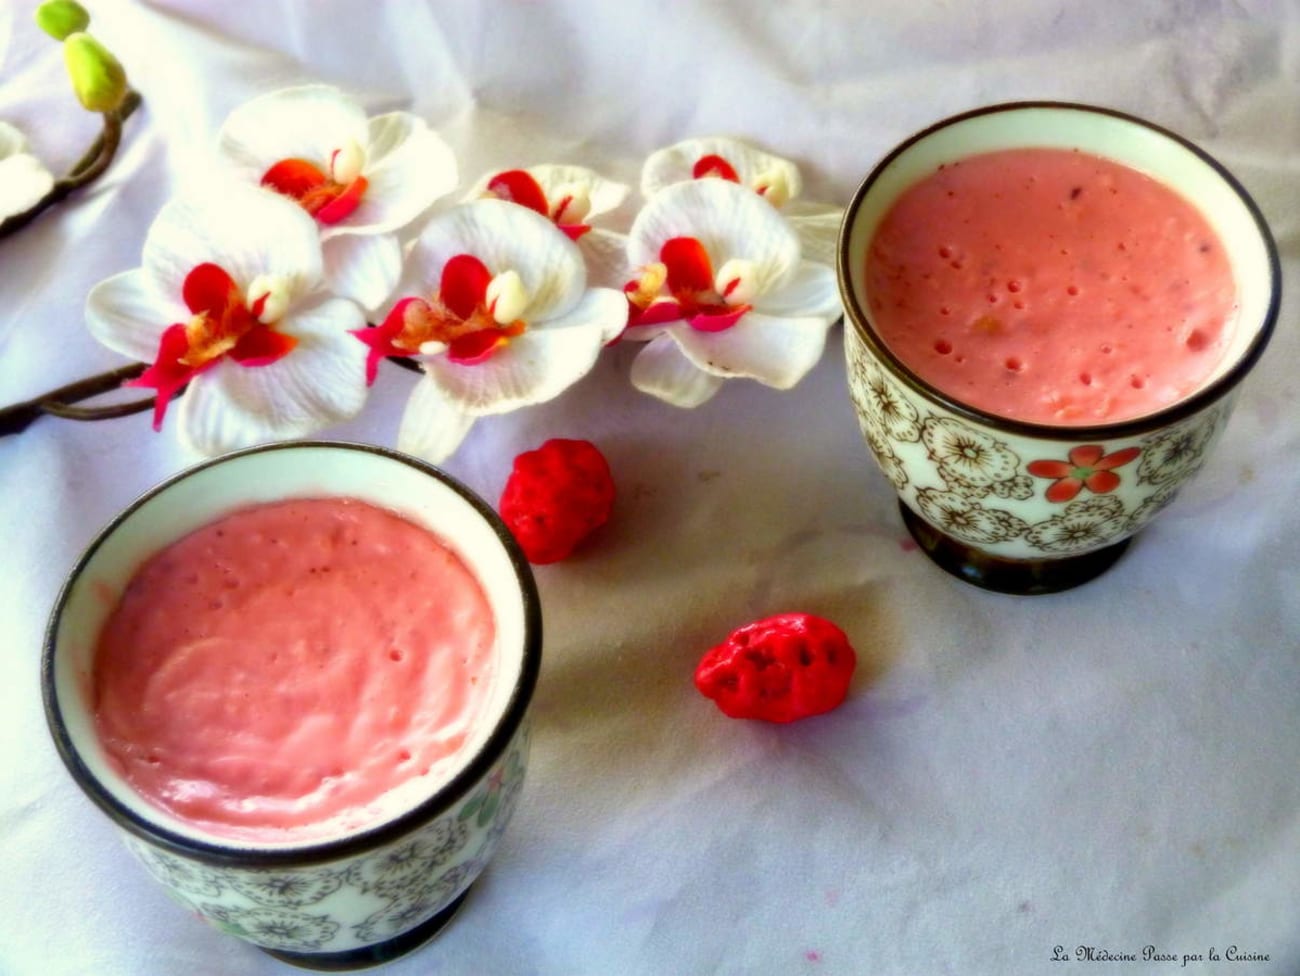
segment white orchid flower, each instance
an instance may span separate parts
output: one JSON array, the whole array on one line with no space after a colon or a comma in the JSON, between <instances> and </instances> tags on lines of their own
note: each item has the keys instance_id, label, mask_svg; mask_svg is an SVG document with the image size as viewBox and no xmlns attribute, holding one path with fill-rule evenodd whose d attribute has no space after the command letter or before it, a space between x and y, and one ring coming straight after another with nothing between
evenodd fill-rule
<instances>
[{"instance_id":1,"label":"white orchid flower","mask_svg":"<svg viewBox=\"0 0 1300 976\"><path fill-rule=\"evenodd\" d=\"M37 157L27 152L27 140L23 133L13 125L0 120L0 220L27 211L53 188L54 178ZM0 12L0 64L4 59L12 31L13 9L6 5Z\"/></svg>"},{"instance_id":2,"label":"white orchid flower","mask_svg":"<svg viewBox=\"0 0 1300 976\"><path fill-rule=\"evenodd\" d=\"M603 346L624 329L628 304L619 290L588 287L585 266L577 247L550 220L523 207L497 200L476 200L439 214L425 227L408 256L396 302L380 325L356 333L369 348L368 378L373 381L380 358L405 355L419 360L425 374L412 394L400 426L398 448L438 463L454 452L478 417L506 412L552 399L585 375L594 364Z\"/></svg>"},{"instance_id":3,"label":"white orchid flower","mask_svg":"<svg viewBox=\"0 0 1300 976\"><path fill-rule=\"evenodd\" d=\"M90 331L104 346L150 365L132 385L157 390L154 427L160 430L171 396L186 386L178 407L181 440L202 454L216 454L267 440L302 436L358 414L366 399L365 349L348 333L364 326L365 318L355 303L323 294L321 246L314 222L295 203L238 183L171 200L162 208L146 236L141 267L102 281L88 294L86 313Z\"/></svg>"},{"instance_id":4,"label":"white orchid flower","mask_svg":"<svg viewBox=\"0 0 1300 976\"><path fill-rule=\"evenodd\" d=\"M50 192L54 184L54 178L38 158L28 152L26 139L22 132L10 124L0 121L0 220L28 210Z\"/></svg>"},{"instance_id":5,"label":"white orchid flower","mask_svg":"<svg viewBox=\"0 0 1300 976\"><path fill-rule=\"evenodd\" d=\"M628 196L629 186L602 178L596 171L585 167L559 164L542 164L525 169L495 170L483 175L468 192L465 199L498 198L527 207L550 219L573 240L577 241L592 230L591 219L617 209Z\"/></svg>"},{"instance_id":6,"label":"white orchid flower","mask_svg":"<svg viewBox=\"0 0 1300 976\"><path fill-rule=\"evenodd\" d=\"M805 258L833 266L842 209L833 205L801 200L802 178L796 163L756 148L740 140L724 136L688 139L652 153L644 163L641 176L641 191L647 199L668 186L697 179L718 178L749 187L783 212L798 235Z\"/></svg>"},{"instance_id":7,"label":"white orchid flower","mask_svg":"<svg viewBox=\"0 0 1300 976\"><path fill-rule=\"evenodd\" d=\"M632 278L624 289L632 311L625 339L650 341L633 362L631 379L635 387L677 406L694 407L710 399L728 378L749 377L776 389L789 389L814 366L822 354L829 325L842 313L835 276L831 267L802 259L799 239L783 216L754 193L727 180L708 179L674 184L653 195L635 219L627 238L627 260Z\"/></svg>"},{"instance_id":8,"label":"white orchid flower","mask_svg":"<svg viewBox=\"0 0 1300 976\"><path fill-rule=\"evenodd\" d=\"M326 278L331 289L373 310L388 299L401 271L402 255L396 232L418 218L434 201L454 190L458 179L456 160L444 140L419 118L403 111L367 118L364 110L333 86L311 85L267 93L235 109L224 123L219 136L218 151L239 177L290 197L317 221L323 246Z\"/></svg>"}]
</instances>

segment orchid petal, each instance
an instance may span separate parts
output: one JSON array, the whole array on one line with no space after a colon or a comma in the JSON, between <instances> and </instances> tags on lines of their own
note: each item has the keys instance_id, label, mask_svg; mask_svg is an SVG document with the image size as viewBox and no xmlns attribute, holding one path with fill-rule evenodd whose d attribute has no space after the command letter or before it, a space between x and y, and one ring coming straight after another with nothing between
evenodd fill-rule
<instances>
[{"instance_id":1,"label":"orchid petal","mask_svg":"<svg viewBox=\"0 0 1300 976\"><path fill-rule=\"evenodd\" d=\"M584 188L590 199L590 209L587 215L588 219L617 209L626 199L631 189L625 184L606 179L593 170L585 167L562 164L542 164L526 168L525 172L535 180L552 208L557 203L556 194L566 186L575 186ZM480 177L465 195L464 200L471 201L487 196L489 183L500 174L502 170L492 170Z\"/></svg>"},{"instance_id":2,"label":"orchid petal","mask_svg":"<svg viewBox=\"0 0 1300 976\"><path fill-rule=\"evenodd\" d=\"M804 260L799 265L793 277L781 288L766 293L755 303L763 314L781 317L824 317L829 323L842 315L842 307L836 275L832 267Z\"/></svg>"},{"instance_id":3,"label":"orchid petal","mask_svg":"<svg viewBox=\"0 0 1300 976\"><path fill-rule=\"evenodd\" d=\"M258 181L272 165L286 159L303 159L324 169L332 152L352 141L364 146L368 143L368 127L364 110L332 86L308 85L273 92L254 98L232 111L221 128L218 139L218 151L247 179Z\"/></svg>"},{"instance_id":4,"label":"orchid petal","mask_svg":"<svg viewBox=\"0 0 1300 976\"><path fill-rule=\"evenodd\" d=\"M667 286L673 294L706 292L713 288L715 275L710 255L700 241L691 236L672 237L664 243L660 250L659 259L667 267Z\"/></svg>"},{"instance_id":5,"label":"orchid petal","mask_svg":"<svg viewBox=\"0 0 1300 976\"><path fill-rule=\"evenodd\" d=\"M368 186L355 211L342 221L323 232L325 237L346 233L381 233L394 231L412 222L434 202L454 189L459 177L455 158L448 144L422 120L408 113L396 112L370 119L371 156L364 171Z\"/></svg>"},{"instance_id":6,"label":"orchid petal","mask_svg":"<svg viewBox=\"0 0 1300 976\"><path fill-rule=\"evenodd\" d=\"M192 269L186 277L182 289L182 298L191 314L206 313L219 318L232 306L242 304L238 287L229 274L217 264L203 263ZM264 277L260 275L249 283L250 287Z\"/></svg>"},{"instance_id":7,"label":"orchid petal","mask_svg":"<svg viewBox=\"0 0 1300 976\"><path fill-rule=\"evenodd\" d=\"M540 326L547 330L580 327L593 323L600 329L602 345L622 335L626 328L628 307L625 296L617 289L591 288L583 295L582 300L565 314L547 320Z\"/></svg>"},{"instance_id":8,"label":"orchid petal","mask_svg":"<svg viewBox=\"0 0 1300 976\"><path fill-rule=\"evenodd\" d=\"M408 356L409 352L393 343L405 326L408 307L416 302L427 311L428 305L422 298L408 297L398 301L388 313L384 320L375 326L354 330L350 333L367 347L366 370L366 386L372 386L376 380L379 363L388 356ZM446 344L429 342L421 345L421 352L428 346L437 346L437 350L429 349L429 355L446 350Z\"/></svg>"},{"instance_id":9,"label":"orchid petal","mask_svg":"<svg viewBox=\"0 0 1300 976\"><path fill-rule=\"evenodd\" d=\"M434 383L423 378L414 388L402 416L397 441L398 449L436 464L440 463L453 454L460 445L476 420L474 416L465 413L444 395Z\"/></svg>"},{"instance_id":10,"label":"orchid petal","mask_svg":"<svg viewBox=\"0 0 1300 976\"><path fill-rule=\"evenodd\" d=\"M451 313L461 319L469 319L479 307L485 303L488 289L493 279L493 273L474 254L464 253L455 255L444 265L439 280L438 297Z\"/></svg>"},{"instance_id":11,"label":"orchid petal","mask_svg":"<svg viewBox=\"0 0 1300 976\"><path fill-rule=\"evenodd\" d=\"M714 177L736 182L740 182L740 177L730 162L723 157L715 153L711 153L698 158L691 168L691 178L696 179Z\"/></svg>"},{"instance_id":12,"label":"orchid petal","mask_svg":"<svg viewBox=\"0 0 1300 976\"><path fill-rule=\"evenodd\" d=\"M659 326L683 320L682 306L675 299L667 299L654 302L633 315L634 321L630 319L632 327L638 329L645 327Z\"/></svg>"},{"instance_id":13,"label":"orchid petal","mask_svg":"<svg viewBox=\"0 0 1300 976\"><path fill-rule=\"evenodd\" d=\"M280 360L295 349L298 341L295 337L267 328L255 328L244 334L227 354L231 360L245 367L260 367L269 365Z\"/></svg>"},{"instance_id":14,"label":"orchid petal","mask_svg":"<svg viewBox=\"0 0 1300 976\"><path fill-rule=\"evenodd\" d=\"M85 312L88 329L94 338L107 347L134 360L149 363L155 359L161 335L171 324L188 319L190 313L181 302L179 292L169 301L160 297L143 269L137 268L108 278L92 288L86 299Z\"/></svg>"},{"instance_id":15,"label":"orchid petal","mask_svg":"<svg viewBox=\"0 0 1300 976\"><path fill-rule=\"evenodd\" d=\"M242 291L260 274L273 274L286 278L291 301L311 291L322 278L322 257L315 222L292 201L268 191L238 183L229 183L192 195L176 198L164 205L147 234L143 252L143 267L160 295L180 299L187 276L197 266L211 262L226 271Z\"/></svg>"},{"instance_id":16,"label":"orchid petal","mask_svg":"<svg viewBox=\"0 0 1300 976\"><path fill-rule=\"evenodd\" d=\"M279 161L265 171L259 181L261 186L300 200L303 196L328 182L328 178L322 169L310 161L298 158L287 158Z\"/></svg>"},{"instance_id":17,"label":"orchid petal","mask_svg":"<svg viewBox=\"0 0 1300 976\"><path fill-rule=\"evenodd\" d=\"M627 235L599 228L594 228L578 241L578 247L587 267L589 284L620 289L626 282L638 276L636 271L629 262L627 256Z\"/></svg>"},{"instance_id":18,"label":"orchid petal","mask_svg":"<svg viewBox=\"0 0 1300 976\"><path fill-rule=\"evenodd\" d=\"M486 328L457 337L447 344L447 359L451 362L462 365L474 365L485 362L496 354L499 349L507 343L511 337L504 330L495 328ZM425 344L421 344L422 351Z\"/></svg>"},{"instance_id":19,"label":"orchid petal","mask_svg":"<svg viewBox=\"0 0 1300 976\"><path fill-rule=\"evenodd\" d=\"M580 166L556 164L543 164L528 168L528 172L538 181L552 207L557 203L558 192L567 187L579 187L585 191L591 204L586 219L615 210L624 202L630 192L627 185L603 178L594 170Z\"/></svg>"},{"instance_id":20,"label":"orchid petal","mask_svg":"<svg viewBox=\"0 0 1300 976\"><path fill-rule=\"evenodd\" d=\"M156 432L162 429L166 411L173 397L203 370L186 365L181 361L188 348L185 325L178 323L170 326L162 334L155 359L139 376L123 383L124 387L153 389L155 393L152 427Z\"/></svg>"},{"instance_id":21,"label":"orchid petal","mask_svg":"<svg viewBox=\"0 0 1300 976\"><path fill-rule=\"evenodd\" d=\"M785 318L750 312L733 328L719 332L702 332L688 328L674 328L668 333L680 346L684 355L701 369L722 377L749 377L775 389L789 389L817 364L824 349L828 323L819 317Z\"/></svg>"},{"instance_id":22,"label":"orchid petal","mask_svg":"<svg viewBox=\"0 0 1300 976\"><path fill-rule=\"evenodd\" d=\"M18 128L7 122L0 121L0 159L17 154L25 152L28 145L25 134Z\"/></svg>"},{"instance_id":23,"label":"orchid petal","mask_svg":"<svg viewBox=\"0 0 1300 976\"><path fill-rule=\"evenodd\" d=\"M753 192L721 179L706 179L671 185L651 198L636 217L629 232L628 259L632 267L642 267L661 260L660 253L665 243L675 238L693 237L703 245L716 267L732 259L744 259L753 263L755 296L783 287L796 273L800 259L798 238L782 216Z\"/></svg>"},{"instance_id":24,"label":"orchid petal","mask_svg":"<svg viewBox=\"0 0 1300 976\"><path fill-rule=\"evenodd\" d=\"M673 405L684 408L693 408L709 400L721 387L724 381L722 377L703 371L685 357L680 348L670 335L664 334L649 342L638 354L631 367L631 382L635 388Z\"/></svg>"},{"instance_id":25,"label":"orchid petal","mask_svg":"<svg viewBox=\"0 0 1300 976\"><path fill-rule=\"evenodd\" d=\"M54 177L37 158L29 153L21 152L6 156L1 148L0 151L0 185L0 218L27 211L50 192L54 184Z\"/></svg>"},{"instance_id":26,"label":"orchid petal","mask_svg":"<svg viewBox=\"0 0 1300 976\"><path fill-rule=\"evenodd\" d=\"M546 192L532 175L524 170L514 169L496 173L487 182L486 191L490 196L523 206L549 218L549 204Z\"/></svg>"},{"instance_id":27,"label":"orchid petal","mask_svg":"<svg viewBox=\"0 0 1300 976\"><path fill-rule=\"evenodd\" d=\"M457 255L470 254L482 261L493 275L512 269L518 272L530 301L526 316L529 324L567 311L576 304L586 288L586 272L579 249L547 219L525 208L498 200L483 199L463 204L435 216L423 230L409 256L399 288L400 294L428 294L436 290L443 266Z\"/></svg>"},{"instance_id":28,"label":"orchid petal","mask_svg":"<svg viewBox=\"0 0 1300 976\"><path fill-rule=\"evenodd\" d=\"M671 185L693 180L696 163L708 156L718 156L725 160L736 173L739 184L754 192L755 181L764 174L778 169L784 174L790 198L798 197L802 189L802 183L797 166L787 159L768 153L740 140L724 137L705 137L688 139L652 153L643 165L641 176L641 192L647 199Z\"/></svg>"},{"instance_id":29,"label":"orchid petal","mask_svg":"<svg viewBox=\"0 0 1300 976\"><path fill-rule=\"evenodd\" d=\"M182 439L193 449L204 454L220 453L271 439L299 437L357 415L364 404L366 347L347 332L364 326L364 318L354 303L341 299L328 299L313 307L290 314L277 325L279 330L298 341L290 353L267 365L247 368L225 358L193 380L180 402L180 427Z\"/></svg>"},{"instance_id":30,"label":"orchid petal","mask_svg":"<svg viewBox=\"0 0 1300 976\"><path fill-rule=\"evenodd\" d=\"M834 267L837 257L840 227L843 219L843 209L830 205L795 201L786 206L783 211L800 240L803 258Z\"/></svg>"},{"instance_id":31,"label":"orchid petal","mask_svg":"<svg viewBox=\"0 0 1300 976\"><path fill-rule=\"evenodd\" d=\"M609 289L592 289L564 316L533 325L486 360L472 365L461 365L440 357L425 361L426 370L452 403L471 415L495 414L546 401L556 396L590 371L606 341L622 329L617 318L625 313L626 303L621 294Z\"/></svg>"},{"instance_id":32,"label":"orchid petal","mask_svg":"<svg viewBox=\"0 0 1300 976\"><path fill-rule=\"evenodd\" d=\"M324 286L334 294L354 300L369 312L376 310L391 296L401 274L402 256L400 244L396 236L391 234L363 235L350 234L331 237L322 243Z\"/></svg>"},{"instance_id":33,"label":"orchid petal","mask_svg":"<svg viewBox=\"0 0 1300 976\"><path fill-rule=\"evenodd\" d=\"M364 143L366 160L363 169L377 167L392 154L400 150L407 140L421 132L430 130L427 123L417 115L402 111L396 111L372 117L367 122L368 141Z\"/></svg>"},{"instance_id":34,"label":"orchid petal","mask_svg":"<svg viewBox=\"0 0 1300 976\"><path fill-rule=\"evenodd\" d=\"M369 183L366 177L358 176L341 191L318 208L312 206L306 207L320 225L326 225L321 228L323 235L334 230L334 225L340 225L359 209L362 200L366 198Z\"/></svg>"},{"instance_id":35,"label":"orchid petal","mask_svg":"<svg viewBox=\"0 0 1300 976\"><path fill-rule=\"evenodd\" d=\"M743 305L720 314L697 314L688 319L688 323L693 330L704 332L719 332L729 330L735 326L737 322L751 310L751 306Z\"/></svg>"}]
</instances>

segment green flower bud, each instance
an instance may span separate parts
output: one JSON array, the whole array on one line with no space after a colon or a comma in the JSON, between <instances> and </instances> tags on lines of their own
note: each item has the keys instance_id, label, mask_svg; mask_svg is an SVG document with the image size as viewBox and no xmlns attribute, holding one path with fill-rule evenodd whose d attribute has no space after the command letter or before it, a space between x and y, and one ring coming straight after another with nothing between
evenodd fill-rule
<instances>
[{"instance_id":1,"label":"green flower bud","mask_svg":"<svg viewBox=\"0 0 1300 976\"><path fill-rule=\"evenodd\" d=\"M38 6L35 12L35 21L40 28L56 40L63 41L71 34L85 30L90 20L89 14L81 5L73 0L48 0Z\"/></svg>"},{"instance_id":2,"label":"green flower bud","mask_svg":"<svg viewBox=\"0 0 1300 976\"><path fill-rule=\"evenodd\" d=\"M77 32L67 37L64 42L65 63L77 97L87 110L102 113L111 112L120 106L127 92L126 75L120 63L105 47L89 34Z\"/></svg>"}]
</instances>

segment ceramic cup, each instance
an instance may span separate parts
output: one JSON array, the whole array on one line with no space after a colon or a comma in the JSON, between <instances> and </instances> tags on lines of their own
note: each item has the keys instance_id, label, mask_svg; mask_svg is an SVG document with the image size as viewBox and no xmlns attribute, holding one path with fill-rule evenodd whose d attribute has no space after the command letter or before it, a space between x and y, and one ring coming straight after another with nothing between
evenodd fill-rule
<instances>
[{"instance_id":1,"label":"ceramic cup","mask_svg":"<svg viewBox=\"0 0 1300 976\"><path fill-rule=\"evenodd\" d=\"M523 780L529 744L528 711L541 659L541 616L532 573L510 534L489 506L447 475L406 455L361 445L301 441L241 451L191 468L143 495L102 531L76 565L55 604L47 632L41 676L47 717L59 753L79 787L121 830L128 846L177 901L217 927L298 966L332 970L358 968L393 959L423 944L450 919L490 859L512 814ZM107 760L96 735L88 690L97 635L123 589L141 562L179 537L237 507L286 497L355 497L401 514L427 528L458 554L482 585L495 616L498 670L482 727L470 739L462 766L446 783L385 821L361 831L299 845L234 842L207 833L145 802Z\"/></svg>"},{"instance_id":2,"label":"ceramic cup","mask_svg":"<svg viewBox=\"0 0 1300 976\"><path fill-rule=\"evenodd\" d=\"M1256 205L1232 176L1203 151L1175 135L1139 119L1096 107L1057 103L1015 103L988 107L944 120L907 140L878 164L854 195L841 228L837 267L846 316L845 339L849 387L864 436L881 469L898 492L903 520L922 549L943 569L985 588L1020 594L1054 592L1088 581L1112 565L1132 539L1199 469L1228 418L1238 385L1265 349L1280 303L1280 273L1275 244ZM1239 317L1231 345L1216 371L1198 392L1142 418L1099 426L1053 426L1009 420L972 407L924 382L885 347L873 327L865 269L868 247L881 220L904 191L945 163L984 152L1033 147L1076 149L1125 164L1173 188L1198 206L1227 250L1238 290ZM1115 478L1089 479L1096 470L1112 470Z\"/></svg>"}]
</instances>

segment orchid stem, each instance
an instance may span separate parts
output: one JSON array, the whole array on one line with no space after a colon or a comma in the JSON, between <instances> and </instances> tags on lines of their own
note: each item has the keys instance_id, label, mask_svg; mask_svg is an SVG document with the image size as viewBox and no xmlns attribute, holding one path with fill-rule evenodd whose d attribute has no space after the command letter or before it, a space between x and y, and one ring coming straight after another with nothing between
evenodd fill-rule
<instances>
[{"instance_id":1,"label":"orchid stem","mask_svg":"<svg viewBox=\"0 0 1300 976\"><path fill-rule=\"evenodd\" d=\"M420 373L424 370L415 359L408 357L402 357L390 356L387 360L406 370Z\"/></svg>"},{"instance_id":2,"label":"orchid stem","mask_svg":"<svg viewBox=\"0 0 1300 976\"><path fill-rule=\"evenodd\" d=\"M119 389L122 384L141 375L146 367L142 362L133 364L76 381L25 401L0 409L0 437L20 433L42 416L48 415L76 421L94 421L126 416L151 410L155 404L155 397L151 397L96 407L78 406L80 401ZM388 361L406 369L420 372L421 368L414 360L403 357L389 357ZM175 395L184 391L182 387Z\"/></svg>"},{"instance_id":3,"label":"orchid stem","mask_svg":"<svg viewBox=\"0 0 1300 976\"><path fill-rule=\"evenodd\" d=\"M145 369L144 363L137 363L71 383L31 399L0 410L0 436L19 433L43 415L49 414L76 419L102 419L108 416L119 416L148 409L154 403L153 398L99 408L82 408L73 406L76 402L117 389L125 381L139 376ZM103 415L102 411L118 411Z\"/></svg>"},{"instance_id":4,"label":"orchid stem","mask_svg":"<svg viewBox=\"0 0 1300 976\"><path fill-rule=\"evenodd\" d=\"M103 129L84 155L63 178L55 182L51 190L30 208L0 221L0 239L25 227L43 212L102 175L115 156L120 144L123 122L140 106L142 99L138 92L129 90L121 105L113 111L103 114Z\"/></svg>"}]
</instances>

